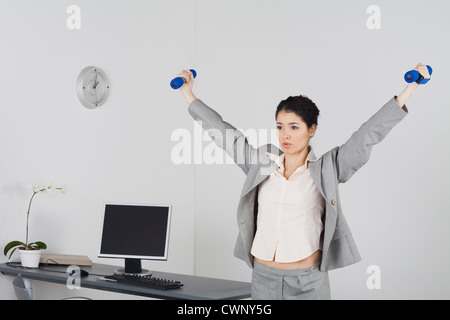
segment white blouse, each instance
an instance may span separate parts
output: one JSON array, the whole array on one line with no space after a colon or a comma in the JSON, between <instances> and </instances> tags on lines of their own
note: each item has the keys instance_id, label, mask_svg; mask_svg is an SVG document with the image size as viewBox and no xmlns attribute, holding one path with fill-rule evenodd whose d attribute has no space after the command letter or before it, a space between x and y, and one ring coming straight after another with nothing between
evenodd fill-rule
<instances>
[{"instance_id":1,"label":"white blouse","mask_svg":"<svg viewBox=\"0 0 450 320\"><path fill-rule=\"evenodd\" d=\"M322 249L322 243L321 234L323 230L322 215L325 209L325 200L318 190L314 183L308 168L308 161L318 161L311 149L304 165L296 169L294 173L287 180L284 176L284 154L280 156L270 153L266 154L278 164L279 168L275 171L259 186L257 228L251 252L253 256L262 260L286 263L298 261L306 258L319 249Z\"/></svg>"}]
</instances>

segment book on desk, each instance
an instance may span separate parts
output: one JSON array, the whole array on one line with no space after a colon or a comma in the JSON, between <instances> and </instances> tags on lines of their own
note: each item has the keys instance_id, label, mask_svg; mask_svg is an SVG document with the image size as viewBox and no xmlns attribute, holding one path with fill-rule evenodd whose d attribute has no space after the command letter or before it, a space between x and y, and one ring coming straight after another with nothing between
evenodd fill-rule
<instances>
[{"instance_id":1,"label":"book on desk","mask_svg":"<svg viewBox=\"0 0 450 320\"><path fill-rule=\"evenodd\" d=\"M92 266L92 262L87 256L81 255L58 254L44 253L42 255L41 253L40 263L43 264L68 265L88 266Z\"/></svg>"}]
</instances>

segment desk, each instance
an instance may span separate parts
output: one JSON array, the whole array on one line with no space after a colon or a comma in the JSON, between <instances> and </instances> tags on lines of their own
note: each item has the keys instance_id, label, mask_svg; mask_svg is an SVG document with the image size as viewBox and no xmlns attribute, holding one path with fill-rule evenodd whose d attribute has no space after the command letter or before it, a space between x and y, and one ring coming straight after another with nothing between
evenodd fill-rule
<instances>
[{"instance_id":1,"label":"desk","mask_svg":"<svg viewBox=\"0 0 450 320\"><path fill-rule=\"evenodd\" d=\"M161 290L119 283L104 281L97 279L101 275L109 275L114 273L114 271L120 267L110 265L93 263L92 267L82 267L82 269L88 271L91 275L81 278L81 287L115 292L162 299L208 300L233 299L242 299L250 297L251 283L234 281L178 274L153 271L153 276L182 282L185 285L179 289ZM68 267L50 265L36 269L28 269L20 267L12 267L5 264L0 264L0 272L6 275L15 276L21 273L24 278L66 285L69 274L65 273Z\"/></svg>"}]
</instances>

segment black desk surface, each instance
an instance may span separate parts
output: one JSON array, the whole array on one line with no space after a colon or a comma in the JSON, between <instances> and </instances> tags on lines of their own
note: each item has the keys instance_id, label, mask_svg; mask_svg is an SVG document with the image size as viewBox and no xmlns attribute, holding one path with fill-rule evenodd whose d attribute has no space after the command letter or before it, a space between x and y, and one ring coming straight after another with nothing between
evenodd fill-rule
<instances>
[{"instance_id":1,"label":"black desk surface","mask_svg":"<svg viewBox=\"0 0 450 320\"><path fill-rule=\"evenodd\" d=\"M235 281L179 274L161 272L152 270L154 277L180 281L184 286L178 289L162 290L100 280L98 278L102 276L113 274L119 267L110 265L93 263L92 267L81 267L90 273L88 277L81 277L81 287L135 295L164 299L208 300L231 299L242 299L250 297L251 284L246 282ZM36 269L21 268L20 264L12 266L5 264L0 264L0 272L6 275L16 276L21 273L24 278L61 284L66 285L69 275L67 272L67 267L50 265Z\"/></svg>"}]
</instances>

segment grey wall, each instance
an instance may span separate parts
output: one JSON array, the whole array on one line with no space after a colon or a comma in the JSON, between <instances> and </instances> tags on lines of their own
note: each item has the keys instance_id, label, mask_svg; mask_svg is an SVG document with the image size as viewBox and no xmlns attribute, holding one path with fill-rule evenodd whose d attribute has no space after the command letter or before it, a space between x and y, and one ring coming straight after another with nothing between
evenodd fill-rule
<instances>
[{"instance_id":1,"label":"grey wall","mask_svg":"<svg viewBox=\"0 0 450 320\"><path fill-rule=\"evenodd\" d=\"M341 190L343 209L364 261L347 268L330 272L332 295L334 299L450 299L450 280L445 276L450 264L447 244L450 239L446 229L450 221L446 205L446 192L450 189L447 165L450 159L448 118L450 113L446 99L449 47L446 34L450 27L447 17L450 7L446 1L376 1L381 10L381 30L369 30L366 24L370 1L272 1L264 0L80 1L0 1L0 146L0 246L23 237L25 216L32 184L67 184L67 194L39 195L34 204L31 220L32 238L46 240L52 253L86 254L96 262L121 264L122 261L97 259L104 202L173 203L173 214L169 260L165 262L144 262L147 268L230 279L250 281L251 270L232 255L237 229L235 211L245 176L237 166L229 164L175 164L171 152L178 142L172 140L172 133L184 128L194 140L196 129L181 95L168 86L169 80L183 68L195 68L199 74L194 88L196 95L220 113L225 120L242 129L262 132L275 128L274 111L278 102L290 95L306 94L321 108L318 131L312 143L317 155L345 142L355 130L393 96L404 90L403 74L419 61L434 66L435 72L429 85L419 88L407 105L410 113L373 152L370 160ZM76 100L75 83L78 74L87 64L104 68L111 81L111 94L106 104L98 110L87 110ZM63 286L35 283L35 297L45 299L74 295ZM81 8L81 30L68 30L66 8L74 4ZM374 265L381 269L381 289L369 290L367 268ZM14 298L10 278L2 276L0 280L0 299ZM129 297L83 289L84 295L109 299ZM192 144L192 150L205 150L211 141ZM251 139L255 146L265 143L264 139Z\"/></svg>"}]
</instances>

